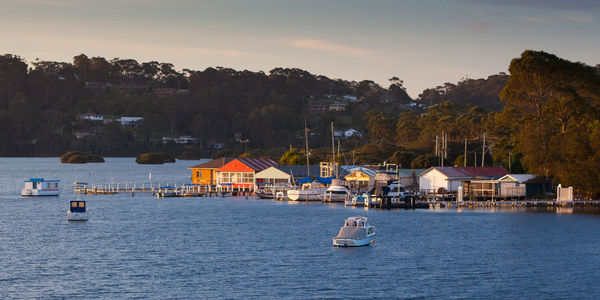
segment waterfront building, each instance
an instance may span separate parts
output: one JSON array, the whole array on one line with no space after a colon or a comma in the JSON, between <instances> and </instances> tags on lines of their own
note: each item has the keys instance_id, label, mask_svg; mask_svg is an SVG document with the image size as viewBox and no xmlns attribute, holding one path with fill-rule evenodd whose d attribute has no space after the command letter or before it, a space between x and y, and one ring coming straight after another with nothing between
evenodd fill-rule
<instances>
[{"instance_id":1,"label":"waterfront building","mask_svg":"<svg viewBox=\"0 0 600 300\"><path fill-rule=\"evenodd\" d=\"M464 183L464 196L486 197L499 198L524 197L530 197L549 193L553 193L552 183L548 180L532 174L508 174L496 179L476 179Z\"/></svg>"},{"instance_id":2,"label":"waterfront building","mask_svg":"<svg viewBox=\"0 0 600 300\"><path fill-rule=\"evenodd\" d=\"M216 171L227 163L231 162L235 158L227 157L223 157L216 159L200 164L187 168L192 171L192 183L197 184L209 185L213 185L217 184L217 180Z\"/></svg>"},{"instance_id":3,"label":"waterfront building","mask_svg":"<svg viewBox=\"0 0 600 300\"><path fill-rule=\"evenodd\" d=\"M351 166L351 168L347 168L346 170L349 174L345 176L345 180L348 182L348 186L352 189L365 190L365 191L371 186L372 186L375 180L376 170L360 166Z\"/></svg>"},{"instance_id":4,"label":"waterfront building","mask_svg":"<svg viewBox=\"0 0 600 300\"><path fill-rule=\"evenodd\" d=\"M508 171L502 167L432 167L419 174L419 190L429 193L434 193L457 192L460 185L461 186L466 187L472 180L484 180L497 179L509 173Z\"/></svg>"},{"instance_id":5,"label":"waterfront building","mask_svg":"<svg viewBox=\"0 0 600 300\"><path fill-rule=\"evenodd\" d=\"M255 190L255 180L254 178L255 174L270 167L277 166L277 162L271 159L249 158L236 158L224 165L216 171L216 175L217 185L224 187L230 187L236 189L248 189Z\"/></svg>"}]
</instances>

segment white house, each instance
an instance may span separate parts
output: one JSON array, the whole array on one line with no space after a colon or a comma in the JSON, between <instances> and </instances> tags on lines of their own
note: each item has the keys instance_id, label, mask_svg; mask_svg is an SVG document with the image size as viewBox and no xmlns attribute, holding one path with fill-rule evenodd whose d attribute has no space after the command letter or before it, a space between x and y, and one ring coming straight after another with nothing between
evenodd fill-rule
<instances>
[{"instance_id":1,"label":"white house","mask_svg":"<svg viewBox=\"0 0 600 300\"><path fill-rule=\"evenodd\" d=\"M255 185L262 184L267 184L271 185L281 183L291 183L291 175L281 170L276 167L269 167L259 172L254 175Z\"/></svg>"},{"instance_id":2,"label":"white house","mask_svg":"<svg viewBox=\"0 0 600 300\"><path fill-rule=\"evenodd\" d=\"M79 118L83 120L98 121L103 121L103 116L91 113L87 113L85 114L81 114L80 113Z\"/></svg>"},{"instance_id":3,"label":"white house","mask_svg":"<svg viewBox=\"0 0 600 300\"><path fill-rule=\"evenodd\" d=\"M441 188L446 192L456 192L459 186L463 185L464 182L469 182L473 180L484 179L496 179L509 173L503 167L432 167L419 174L419 190L430 193L433 192L439 192Z\"/></svg>"}]
</instances>

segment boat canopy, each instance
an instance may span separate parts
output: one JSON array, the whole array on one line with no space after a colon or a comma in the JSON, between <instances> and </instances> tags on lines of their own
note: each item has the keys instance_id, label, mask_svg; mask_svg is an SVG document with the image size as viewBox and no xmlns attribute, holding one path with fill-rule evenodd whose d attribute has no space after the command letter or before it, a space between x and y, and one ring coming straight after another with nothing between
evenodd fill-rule
<instances>
[{"instance_id":1,"label":"boat canopy","mask_svg":"<svg viewBox=\"0 0 600 300\"><path fill-rule=\"evenodd\" d=\"M23 182L60 182L60 180L44 180L44 178L30 178L30 179Z\"/></svg>"},{"instance_id":2,"label":"boat canopy","mask_svg":"<svg viewBox=\"0 0 600 300\"><path fill-rule=\"evenodd\" d=\"M81 213L86 211L86 202L84 201L70 201L70 210L73 214L73 212L77 213Z\"/></svg>"}]
</instances>

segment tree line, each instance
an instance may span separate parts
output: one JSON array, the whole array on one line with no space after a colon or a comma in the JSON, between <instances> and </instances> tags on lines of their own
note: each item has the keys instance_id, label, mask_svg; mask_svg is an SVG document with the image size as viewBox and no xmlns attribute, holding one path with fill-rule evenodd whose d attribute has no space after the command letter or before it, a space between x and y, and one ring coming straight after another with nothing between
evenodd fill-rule
<instances>
[{"instance_id":1,"label":"tree line","mask_svg":"<svg viewBox=\"0 0 600 300\"><path fill-rule=\"evenodd\" d=\"M342 155L337 158L346 163L379 163L383 161L398 163L404 167L421 168L437 165L489 165L502 165L514 173L528 172L573 186L588 197L597 197L599 189L600 175L596 165L600 142L598 66L594 67L562 59L546 52L526 51L510 62L509 75L502 73L483 79L466 79L425 90L414 100L407 94L402 80L393 76L387 89L367 79L359 82L330 78L294 68L274 68L267 73L216 67L198 71L187 69L178 72L171 63L139 62L129 59L76 56L71 63L38 60L28 63L19 56L7 54L0 57L0 156L56 156L71 150L90 151L106 156L133 156L143 152L166 151L175 154L190 150L201 155L240 155L247 147L255 156L268 155L278 157L291 148L286 157L297 163L303 163L304 128L305 117L308 126L312 160L327 159L331 143L330 123L334 122L336 129L352 128L362 131L364 135L338 140ZM354 95L359 101L347 103L346 111L309 114L309 103L326 99L325 95ZM145 119L137 128L124 128L115 123L99 124L77 118L82 113L96 113L107 117L138 116ZM198 144L189 146L162 143L161 137L190 135L198 139ZM207 145L223 142L226 148L219 153L210 152ZM72 134L79 129L95 133L79 139Z\"/></svg>"}]
</instances>

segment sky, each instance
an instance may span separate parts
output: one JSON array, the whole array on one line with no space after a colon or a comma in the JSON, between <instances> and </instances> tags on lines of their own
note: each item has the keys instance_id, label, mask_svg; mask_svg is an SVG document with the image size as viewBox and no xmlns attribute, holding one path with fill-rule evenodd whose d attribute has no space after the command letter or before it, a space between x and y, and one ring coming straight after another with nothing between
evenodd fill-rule
<instances>
[{"instance_id":1,"label":"sky","mask_svg":"<svg viewBox=\"0 0 600 300\"><path fill-rule=\"evenodd\" d=\"M132 58L139 62L154 61L173 63L177 69L201 70L218 66L242 70L267 72L276 67L300 68L317 75L356 81L371 80L387 88L390 78L396 76L403 81L409 95L416 98L423 90L449 82L455 83L465 78L483 78L507 70L511 60L526 50L542 50L566 59L593 65L600 64L600 0L448 0L444 1L412 0L220 0L216 1L176 0L0 0L0 54L16 54L30 62L36 59L71 62L74 56L84 53L89 57Z\"/></svg>"}]
</instances>

